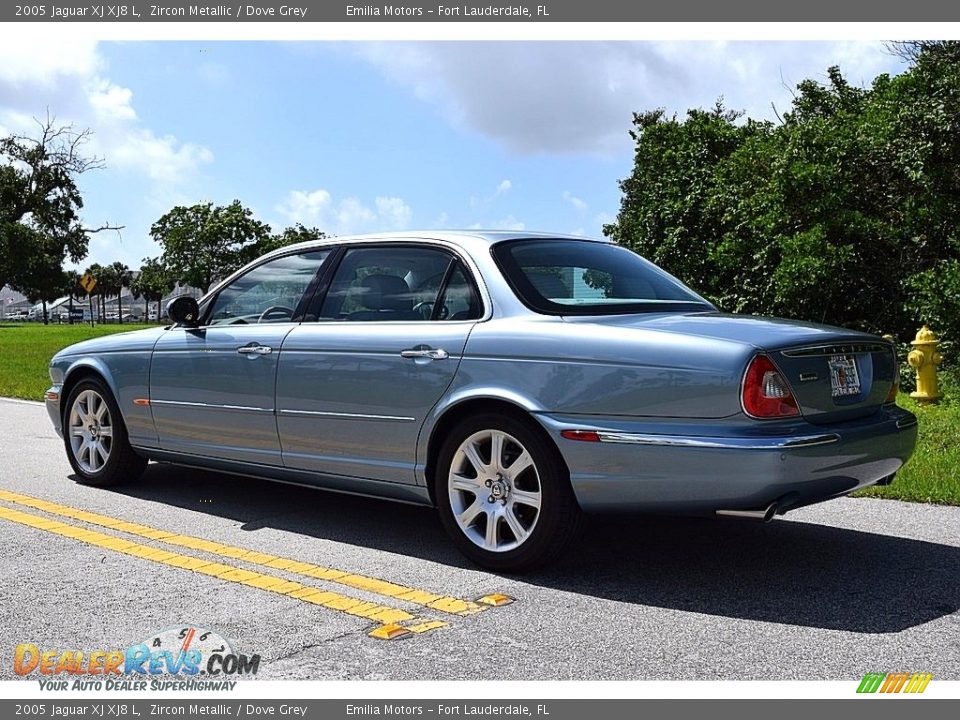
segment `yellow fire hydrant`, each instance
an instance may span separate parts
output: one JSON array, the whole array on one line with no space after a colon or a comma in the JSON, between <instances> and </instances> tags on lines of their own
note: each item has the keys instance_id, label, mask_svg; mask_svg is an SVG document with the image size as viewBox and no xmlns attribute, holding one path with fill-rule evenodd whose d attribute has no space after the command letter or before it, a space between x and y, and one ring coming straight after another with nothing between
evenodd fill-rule
<instances>
[{"instance_id":1,"label":"yellow fire hydrant","mask_svg":"<svg viewBox=\"0 0 960 720\"><path fill-rule=\"evenodd\" d=\"M937 350L938 340L932 331L925 325L918 331L915 340L910 342L914 348L907 356L908 364L916 370L916 390L909 395L921 402L935 402L940 399L936 369L941 364L942 356Z\"/></svg>"}]
</instances>

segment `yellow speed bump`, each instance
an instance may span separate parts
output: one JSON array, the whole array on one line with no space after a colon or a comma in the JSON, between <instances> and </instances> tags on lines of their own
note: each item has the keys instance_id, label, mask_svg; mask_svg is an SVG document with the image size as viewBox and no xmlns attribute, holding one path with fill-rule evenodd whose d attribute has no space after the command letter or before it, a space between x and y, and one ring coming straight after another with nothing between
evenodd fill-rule
<instances>
[{"instance_id":1,"label":"yellow speed bump","mask_svg":"<svg viewBox=\"0 0 960 720\"><path fill-rule=\"evenodd\" d=\"M478 599L477 602L484 605L495 607L505 606L514 603L515 599L507 595L499 593L495 593L484 596Z\"/></svg>"},{"instance_id":2,"label":"yellow speed bump","mask_svg":"<svg viewBox=\"0 0 960 720\"><path fill-rule=\"evenodd\" d=\"M286 596L350 615L379 623L386 628L400 627L399 622L407 622L409 626L402 628L405 633L422 633L448 625L441 621L425 621L404 610L365 601L336 593L306 586L283 578L167 551L151 546L134 543L117 544L117 537L55 521L6 507L0 507L0 518L22 525L121 553L126 555L207 575L222 581L244 585ZM392 629L380 634L370 633L370 637L389 639Z\"/></svg>"},{"instance_id":3,"label":"yellow speed bump","mask_svg":"<svg viewBox=\"0 0 960 720\"><path fill-rule=\"evenodd\" d=\"M169 532L103 515L0 489L0 500L117 531L179 547L188 548L272 569L277 569L333 583L419 605L451 615L466 616L482 612L495 603L481 603L443 595L337 569L280 557L246 548L224 544L201 538Z\"/></svg>"},{"instance_id":4,"label":"yellow speed bump","mask_svg":"<svg viewBox=\"0 0 960 720\"><path fill-rule=\"evenodd\" d=\"M392 640L405 637L412 635L410 630L396 623L381 625L368 632L368 636L376 639L387 640Z\"/></svg>"}]
</instances>

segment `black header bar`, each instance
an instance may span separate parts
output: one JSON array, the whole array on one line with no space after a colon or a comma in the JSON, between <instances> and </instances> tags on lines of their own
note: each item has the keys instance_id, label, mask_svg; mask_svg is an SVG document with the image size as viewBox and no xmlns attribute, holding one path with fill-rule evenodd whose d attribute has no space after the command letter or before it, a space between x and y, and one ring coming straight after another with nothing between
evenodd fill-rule
<instances>
[{"instance_id":1,"label":"black header bar","mask_svg":"<svg viewBox=\"0 0 960 720\"><path fill-rule=\"evenodd\" d=\"M155 3L134 2L103 4L65 0L27 2L0 5L0 21L11 22L379 22L684 22L947 22L960 21L960 3L946 3L941 0L875 0L868 5L847 0L808 0L802 3L772 2L768 0L689 0L633 2L622 0L507 0L503 2L386 2L311 0L291 0L284 2L257 0L234 1L220 4L159 0Z\"/></svg>"}]
</instances>

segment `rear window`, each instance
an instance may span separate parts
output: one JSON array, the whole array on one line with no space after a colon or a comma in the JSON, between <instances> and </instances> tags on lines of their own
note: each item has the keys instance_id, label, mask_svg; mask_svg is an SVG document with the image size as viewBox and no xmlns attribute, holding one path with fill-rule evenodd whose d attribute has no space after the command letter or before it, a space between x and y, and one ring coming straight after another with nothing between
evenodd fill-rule
<instances>
[{"instance_id":1,"label":"rear window","mask_svg":"<svg viewBox=\"0 0 960 720\"><path fill-rule=\"evenodd\" d=\"M670 275L631 251L616 245L586 240L545 240L509 240L495 245L492 251L496 262L519 299L530 308L543 314L574 315L620 314L643 312L705 311L715 309L712 305Z\"/></svg>"}]
</instances>

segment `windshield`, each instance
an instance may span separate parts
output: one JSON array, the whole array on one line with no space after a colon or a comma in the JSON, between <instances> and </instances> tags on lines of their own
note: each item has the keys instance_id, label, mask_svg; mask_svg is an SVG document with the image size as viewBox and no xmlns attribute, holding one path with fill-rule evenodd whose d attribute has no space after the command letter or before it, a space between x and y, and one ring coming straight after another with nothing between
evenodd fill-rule
<instances>
[{"instance_id":1,"label":"windshield","mask_svg":"<svg viewBox=\"0 0 960 720\"><path fill-rule=\"evenodd\" d=\"M631 251L616 245L586 240L518 240L499 243L493 247L494 258L514 291L525 305L540 313L563 315L581 315L714 310L713 306L670 275Z\"/></svg>"}]
</instances>

